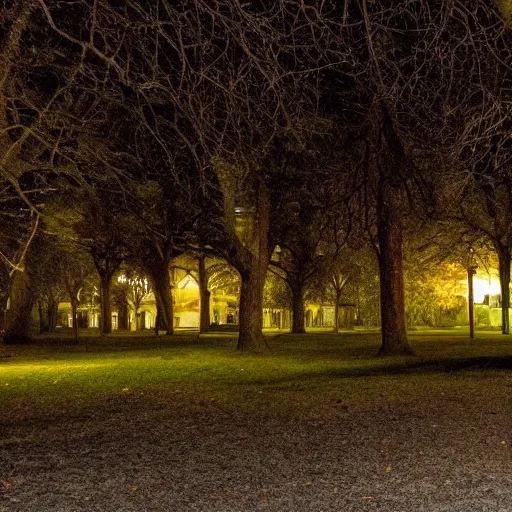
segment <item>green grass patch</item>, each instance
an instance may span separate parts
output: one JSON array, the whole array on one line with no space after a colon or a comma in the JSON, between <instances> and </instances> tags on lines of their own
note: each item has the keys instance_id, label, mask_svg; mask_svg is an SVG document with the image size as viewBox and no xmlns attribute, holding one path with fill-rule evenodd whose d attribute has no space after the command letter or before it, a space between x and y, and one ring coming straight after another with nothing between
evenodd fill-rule
<instances>
[{"instance_id":1,"label":"green grass patch","mask_svg":"<svg viewBox=\"0 0 512 512\"><path fill-rule=\"evenodd\" d=\"M383 402L401 404L420 401L425 395L456 396L466 393L509 393L509 375L496 387L496 377L511 367L512 339L493 333L481 333L472 341L459 332L441 334L416 331L410 341L416 353L414 357L375 358L380 344L379 333L365 332L332 334L327 332L298 335L283 334L268 337L270 349L266 354L244 354L236 351L236 336L229 334L200 336L190 333L169 337L113 336L82 339L77 347L66 337L40 338L32 345L6 348L12 357L0 358L0 415L12 419L55 414L79 415L85 410L106 413L116 407L132 407L135 414L164 414L168 411L186 413L206 405L219 407L231 414L241 410L264 414L328 414L340 407L364 409Z\"/></svg>"}]
</instances>

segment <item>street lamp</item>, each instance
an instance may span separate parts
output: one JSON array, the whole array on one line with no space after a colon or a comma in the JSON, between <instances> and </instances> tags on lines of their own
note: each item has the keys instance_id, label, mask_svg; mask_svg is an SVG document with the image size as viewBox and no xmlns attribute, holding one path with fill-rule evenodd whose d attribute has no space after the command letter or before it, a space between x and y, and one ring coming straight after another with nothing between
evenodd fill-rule
<instances>
[{"instance_id":1,"label":"street lamp","mask_svg":"<svg viewBox=\"0 0 512 512\"><path fill-rule=\"evenodd\" d=\"M474 339L474 300L473 281L473 277L476 273L478 266L474 259L474 252L472 248L469 248L468 254L466 262L467 277L468 281L468 301L469 323L469 335L470 339Z\"/></svg>"}]
</instances>

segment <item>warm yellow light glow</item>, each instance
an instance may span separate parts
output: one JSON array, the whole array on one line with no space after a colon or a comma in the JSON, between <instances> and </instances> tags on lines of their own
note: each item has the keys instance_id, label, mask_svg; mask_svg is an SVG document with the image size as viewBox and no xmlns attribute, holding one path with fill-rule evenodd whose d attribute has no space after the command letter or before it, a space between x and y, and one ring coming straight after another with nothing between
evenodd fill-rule
<instances>
[{"instance_id":1,"label":"warm yellow light glow","mask_svg":"<svg viewBox=\"0 0 512 512\"><path fill-rule=\"evenodd\" d=\"M474 302L477 303L483 303L485 295L496 295L500 294L500 285L499 280L492 278L485 279L476 276L473 280Z\"/></svg>"},{"instance_id":2,"label":"warm yellow light glow","mask_svg":"<svg viewBox=\"0 0 512 512\"><path fill-rule=\"evenodd\" d=\"M180 280L177 286L178 289L198 289L198 285L196 281L189 275L187 275L181 280Z\"/></svg>"},{"instance_id":3,"label":"warm yellow light glow","mask_svg":"<svg viewBox=\"0 0 512 512\"><path fill-rule=\"evenodd\" d=\"M143 288L146 294L148 289L148 283L149 285L147 278L129 278L123 274L118 276L117 281L121 284L127 284L131 286L136 287Z\"/></svg>"},{"instance_id":4,"label":"warm yellow light glow","mask_svg":"<svg viewBox=\"0 0 512 512\"><path fill-rule=\"evenodd\" d=\"M50 373L54 372L57 373L77 371L79 372L115 366L117 362L93 362L71 361L67 363L55 363L49 364L46 362L40 362L13 364L2 368L2 377L18 376L22 376L28 373L41 372Z\"/></svg>"}]
</instances>

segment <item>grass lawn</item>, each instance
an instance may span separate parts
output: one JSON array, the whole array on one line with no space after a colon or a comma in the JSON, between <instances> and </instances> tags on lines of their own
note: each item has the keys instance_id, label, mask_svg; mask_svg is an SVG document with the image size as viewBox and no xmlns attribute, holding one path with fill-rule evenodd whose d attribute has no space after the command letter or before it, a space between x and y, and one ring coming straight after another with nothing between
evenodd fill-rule
<instances>
[{"instance_id":1,"label":"grass lawn","mask_svg":"<svg viewBox=\"0 0 512 512\"><path fill-rule=\"evenodd\" d=\"M433 332L414 331L409 338L417 356L402 358L377 358L379 334L366 332L332 334L325 332L296 335L269 333L269 353L254 355L237 353L235 334L198 335L190 331L171 337L112 336L104 338L86 337L76 346L64 337L38 340L34 345L5 347L11 357L0 358L0 511L141 510L197 510L225 512L239 510L512 510L511 444L512 338L479 331L471 342L463 331Z\"/></svg>"}]
</instances>

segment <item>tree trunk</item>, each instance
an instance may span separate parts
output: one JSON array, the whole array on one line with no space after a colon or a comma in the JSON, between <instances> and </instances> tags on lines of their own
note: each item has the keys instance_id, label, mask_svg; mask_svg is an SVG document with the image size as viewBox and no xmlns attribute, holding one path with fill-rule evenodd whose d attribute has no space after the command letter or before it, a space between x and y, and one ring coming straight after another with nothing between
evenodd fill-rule
<instances>
[{"instance_id":1,"label":"tree trunk","mask_svg":"<svg viewBox=\"0 0 512 512\"><path fill-rule=\"evenodd\" d=\"M247 351L261 351L265 346L262 332L263 324L263 291L266 275L266 264L264 268L256 259L252 269L241 273L240 306L239 325L239 336L237 349Z\"/></svg>"},{"instance_id":2,"label":"tree trunk","mask_svg":"<svg viewBox=\"0 0 512 512\"><path fill-rule=\"evenodd\" d=\"M341 293L336 293L336 297L334 305L334 321L333 332L338 334L339 330L339 302L341 297Z\"/></svg>"},{"instance_id":3,"label":"tree trunk","mask_svg":"<svg viewBox=\"0 0 512 512\"><path fill-rule=\"evenodd\" d=\"M475 273L475 269L471 267L467 268L468 292L468 306L469 328L469 335L470 339L474 339L474 302L473 281L473 277Z\"/></svg>"},{"instance_id":4,"label":"tree trunk","mask_svg":"<svg viewBox=\"0 0 512 512\"><path fill-rule=\"evenodd\" d=\"M125 299L124 303L118 304L118 330L129 330L128 319L129 314L127 301Z\"/></svg>"},{"instance_id":5,"label":"tree trunk","mask_svg":"<svg viewBox=\"0 0 512 512\"><path fill-rule=\"evenodd\" d=\"M299 285L290 287L292 294L292 327L291 332L301 334L306 332L305 326L304 303L304 293L303 288Z\"/></svg>"},{"instance_id":6,"label":"tree trunk","mask_svg":"<svg viewBox=\"0 0 512 512\"><path fill-rule=\"evenodd\" d=\"M269 192L264 182L258 181L256 189L256 207L251 234L251 241L248 248L243 252L243 265L239 269L241 277L239 328L238 350L259 351L266 349L262 331L263 325L263 292L270 255L269 245L270 215L270 201Z\"/></svg>"},{"instance_id":7,"label":"tree trunk","mask_svg":"<svg viewBox=\"0 0 512 512\"><path fill-rule=\"evenodd\" d=\"M91 251L96 269L100 278L100 304L101 308L100 331L101 334L108 334L112 332L112 318L111 295L111 290L112 278L122 262L122 258L115 254L115 251L112 245L106 250L97 250L94 246Z\"/></svg>"},{"instance_id":8,"label":"tree trunk","mask_svg":"<svg viewBox=\"0 0 512 512\"><path fill-rule=\"evenodd\" d=\"M200 321L199 332L204 333L208 332L210 328L210 292L208 289L208 276L206 270L206 256L202 253L199 258L198 273L200 300Z\"/></svg>"},{"instance_id":9,"label":"tree trunk","mask_svg":"<svg viewBox=\"0 0 512 512\"><path fill-rule=\"evenodd\" d=\"M78 343L78 320L77 309L78 305L76 299L75 300L71 300L72 312L72 324L73 332L75 343Z\"/></svg>"},{"instance_id":10,"label":"tree trunk","mask_svg":"<svg viewBox=\"0 0 512 512\"><path fill-rule=\"evenodd\" d=\"M48 326L48 318L42 300L38 300L38 304L39 326L40 324L39 333L42 334L48 332L49 327Z\"/></svg>"},{"instance_id":11,"label":"tree trunk","mask_svg":"<svg viewBox=\"0 0 512 512\"><path fill-rule=\"evenodd\" d=\"M31 341L29 331L33 301L30 279L26 271L15 271L12 276L11 280L9 297L10 303L5 315L5 324L4 343L9 344L13 344L26 343Z\"/></svg>"},{"instance_id":12,"label":"tree trunk","mask_svg":"<svg viewBox=\"0 0 512 512\"><path fill-rule=\"evenodd\" d=\"M510 251L505 247L497 247L498 258L499 262L499 269L501 293L502 321L502 334L510 334L509 318L510 298L510 284L511 258Z\"/></svg>"},{"instance_id":13,"label":"tree trunk","mask_svg":"<svg viewBox=\"0 0 512 512\"><path fill-rule=\"evenodd\" d=\"M112 315L110 298L111 296L111 276L103 274L104 275L100 275L100 291L101 313L101 319L100 330L101 334L108 334L112 332Z\"/></svg>"},{"instance_id":14,"label":"tree trunk","mask_svg":"<svg viewBox=\"0 0 512 512\"><path fill-rule=\"evenodd\" d=\"M151 276L154 288L155 296L157 302L158 316L159 323L158 327L166 331L166 335L174 335L173 314L173 307L171 290L169 278L169 259L164 260L159 262L158 266L155 265L151 270Z\"/></svg>"},{"instance_id":15,"label":"tree trunk","mask_svg":"<svg viewBox=\"0 0 512 512\"><path fill-rule=\"evenodd\" d=\"M407 355L413 353L408 343L406 328L404 284L403 261L403 238L402 225L397 207L399 190L395 189L385 180L381 178L377 201L377 229L379 249L380 291L382 344L379 355Z\"/></svg>"},{"instance_id":16,"label":"tree trunk","mask_svg":"<svg viewBox=\"0 0 512 512\"><path fill-rule=\"evenodd\" d=\"M53 295L49 295L47 307L48 331L50 333L54 333L56 330L57 321L58 317L58 303L55 299Z\"/></svg>"},{"instance_id":17,"label":"tree trunk","mask_svg":"<svg viewBox=\"0 0 512 512\"><path fill-rule=\"evenodd\" d=\"M155 336L159 336L160 327L162 315L161 312L161 308L160 299L156 299L156 313L154 326L154 330Z\"/></svg>"}]
</instances>

